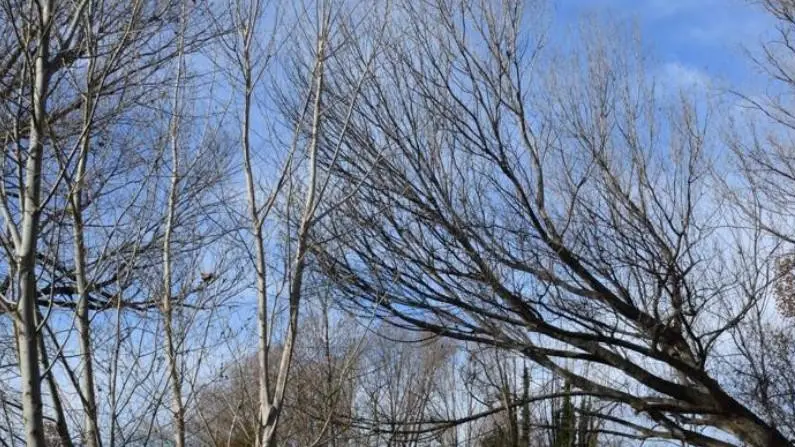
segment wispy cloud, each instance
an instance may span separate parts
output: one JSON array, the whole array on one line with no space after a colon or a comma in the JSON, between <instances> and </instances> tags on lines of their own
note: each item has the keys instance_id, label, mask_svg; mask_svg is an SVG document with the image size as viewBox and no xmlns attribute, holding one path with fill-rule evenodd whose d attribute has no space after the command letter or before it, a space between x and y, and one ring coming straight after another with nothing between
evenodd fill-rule
<instances>
[{"instance_id":1,"label":"wispy cloud","mask_svg":"<svg viewBox=\"0 0 795 447\"><path fill-rule=\"evenodd\" d=\"M675 61L663 64L660 69L658 75L661 84L668 89L677 90L686 89L696 87L700 88L711 87L713 83L712 77L705 71L695 67L686 65L680 62Z\"/></svg>"},{"instance_id":2,"label":"wispy cloud","mask_svg":"<svg viewBox=\"0 0 795 447\"><path fill-rule=\"evenodd\" d=\"M593 13L621 23L637 25L648 54L653 54L656 60L668 62L650 67L668 86L704 85L711 78L729 82L747 82L751 78L750 61L745 52L755 53L775 28L774 19L764 12L759 5L747 0L559 0L561 19L570 20L574 16Z\"/></svg>"},{"instance_id":3,"label":"wispy cloud","mask_svg":"<svg viewBox=\"0 0 795 447\"><path fill-rule=\"evenodd\" d=\"M668 38L675 40L687 39L691 43L696 43L708 45L737 43L761 35L764 30L771 28L772 20L761 8L746 0L560 0L565 10L570 12L613 11L615 17L639 19L644 28L659 28L654 31L668 34Z\"/></svg>"}]
</instances>

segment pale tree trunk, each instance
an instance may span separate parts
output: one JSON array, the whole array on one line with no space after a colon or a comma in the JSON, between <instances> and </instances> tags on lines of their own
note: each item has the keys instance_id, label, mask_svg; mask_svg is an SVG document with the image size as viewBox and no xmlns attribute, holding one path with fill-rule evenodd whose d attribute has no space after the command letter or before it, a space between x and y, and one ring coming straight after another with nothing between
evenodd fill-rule
<instances>
[{"instance_id":1,"label":"pale tree trunk","mask_svg":"<svg viewBox=\"0 0 795 447\"><path fill-rule=\"evenodd\" d=\"M255 82L253 70L252 51L257 24L262 5L258 0L253 0L249 3L247 23L240 25L241 39L243 43L240 60L240 68L244 81L242 129L242 151L249 217L254 240L255 252L255 264L257 303L258 351L258 393L260 425L257 435L257 445L264 445L263 428L267 423L267 419L271 414L271 404L269 374L269 343L267 289L267 272L264 236L262 226L266 210L259 210L251 156L251 145L250 141L252 100Z\"/></svg>"},{"instance_id":2,"label":"pale tree trunk","mask_svg":"<svg viewBox=\"0 0 795 447\"><path fill-rule=\"evenodd\" d=\"M250 49L252 33L249 29L249 34L245 37L244 64L245 91L244 96L244 110L242 128L242 145L246 188L249 213L255 245L255 270L256 274L258 337L259 342L258 351L258 389L260 408L260 422L265 425L265 416L270 414L270 408L269 355L268 305L267 300L267 271L263 232L262 227L262 218L258 209L253 170L251 159L250 134L252 98L253 90Z\"/></svg>"},{"instance_id":3,"label":"pale tree trunk","mask_svg":"<svg viewBox=\"0 0 795 447\"><path fill-rule=\"evenodd\" d=\"M118 381L122 341L122 317L121 300L117 300L115 312L113 346L111 357L109 380L108 386L109 392L109 408L110 414L109 441L108 443L109 447L116 447L117 432L117 428L119 424L118 417L118 395L117 390L119 386Z\"/></svg>"},{"instance_id":4,"label":"pale tree trunk","mask_svg":"<svg viewBox=\"0 0 795 447\"><path fill-rule=\"evenodd\" d=\"M86 10L85 19L86 23L85 28L86 89L83 106L83 129L79 144L77 164L70 191L69 200L73 221L73 243L75 278L78 298L76 310L76 320L82 370L79 391L83 406L83 424L82 440L86 447L99 447L101 443L98 421L93 353L91 338L91 325L89 309L89 285L87 267L84 216L83 216L85 180L91 140L91 134L98 97L95 92L96 44L93 34L94 1L84 2ZM118 53L118 48L109 59L115 59ZM104 84L104 76L102 76L99 85Z\"/></svg>"},{"instance_id":5,"label":"pale tree trunk","mask_svg":"<svg viewBox=\"0 0 795 447\"><path fill-rule=\"evenodd\" d=\"M43 144L43 134L46 124L46 108L49 80L49 69L48 65L52 2L48 0L42 0L37 3L39 14L37 37L38 44L34 64L32 97L33 103L33 114L30 125L28 157L25 163L24 209L21 225L21 239L16 251L17 277L19 292L17 328L19 363L22 385L22 400L26 445L30 447L45 447L38 347L36 274L35 270L40 212L40 199Z\"/></svg>"},{"instance_id":6,"label":"pale tree trunk","mask_svg":"<svg viewBox=\"0 0 795 447\"><path fill-rule=\"evenodd\" d=\"M183 71L182 40L180 40L180 54L177 60L178 65L177 76L174 89L174 97L170 131L171 155L172 159L163 248L163 295L161 304L164 323L164 338L168 375L171 392L171 408L173 415L174 431L173 435L175 447L185 447L185 412L182 394L182 379L180 375L174 331L173 320L172 286L173 286L171 248L172 236L175 218L180 176L179 171L179 126L180 90L182 86ZM184 10L182 21L184 25Z\"/></svg>"},{"instance_id":7,"label":"pale tree trunk","mask_svg":"<svg viewBox=\"0 0 795 447\"><path fill-rule=\"evenodd\" d=\"M163 287L162 310L164 322L164 338L168 375L171 392L171 409L173 414L174 430L173 436L176 447L185 447L185 425L184 418L185 414L182 396L182 381L180 376L173 324L172 284L171 257L171 240L176 198L176 189L178 185L177 171L178 163L174 158L172 170L171 189L169 194L167 224L164 237L163 266ZM172 153L176 156L178 150L174 149ZM172 147L176 147L176 143L172 143Z\"/></svg>"},{"instance_id":8,"label":"pale tree trunk","mask_svg":"<svg viewBox=\"0 0 795 447\"><path fill-rule=\"evenodd\" d=\"M163 266L163 287L162 310L164 322L164 331L166 356L169 382L171 390L171 409L173 414L174 430L174 441L176 447L184 447L185 437L184 408L181 389L182 385L178 362L173 323L172 283L171 258L171 240L178 181L177 175L178 163L174 158L172 170L171 190L169 194L167 224L164 237ZM177 156L177 150L173 148L172 153ZM171 145L176 148L176 141Z\"/></svg>"},{"instance_id":9,"label":"pale tree trunk","mask_svg":"<svg viewBox=\"0 0 795 447\"><path fill-rule=\"evenodd\" d=\"M98 447L102 445L98 419L98 411L95 380L94 355L92 344L89 295L91 291L90 271L86 253L86 240L84 212L87 181L86 177L89 153L91 149L92 133L99 100L108 75L114 64L128 44L135 19L130 17L130 22L119 27L120 38L116 46L104 58L104 67L98 63L97 54L98 37L94 28L96 15L101 6L90 0L84 0L75 8L72 27L82 26L83 53L82 57L85 61L85 91L83 95L82 115L83 127L78 142L77 163L70 186L68 198L73 224L72 230L73 242L74 273L77 296L77 304L75 308L81 370L79 382L75 384L83 406L83 429L81 433L82 442L88 447ZM115 408L112 408L111 433L115 430ZM115 389L111 386L111 393L115 393ZM65 171L69 166L62 166Z\"/></svg>"},{"instance_id":10,"label":"pale tree trunk","mask_svg":"<svg viewBox=\"0 0 795 447\"><path fill-rule=\"evenodd\" d=\"M87 447L97 447L99 435L97 420L97 408L95 391L93 359L91 340L90 321L88 297L89 293L86 277L85 264L86 260L82 218L81 213L82 201L80 192L75 192L72 199L72 205L74 212L73 240L75 259L75 272L78 297L77 310L77 322L82 368L80 392L84 408L84 424L83 441ZM78 182L82 185L82 176L85 170L85 156L81 154L78 164ZM87 136L85 144L89 144Z\"/></svg>"},{"instance_id":11,"label":"pale tree trunk","mask_svg":"<svg viewBox=\"0 0 795 447\"><path fill-rule=\"evenodd\" d=\"M314 79L316 83L315 87L311 135L309 151L308 182L304 206L297 234L298 244L293 258L292 275L289 287L289 323L284 342L272 400L267 407L263 407L262 420L264 424L263 428L262 445L266 447L275 446L276 432L283 405L285 391L293 356L295 342L298 332L298 320L309 235L316 208L317 176L317 150L320 124L321 102L324 78L324 64L326 41L328 35L329 17L325 16L321 31L318 37Z\"/></svg>"},{"instance_id":12,"label":"pale tree trunk","mask_svg":"<svg viewBox=\"0 0 795 447\"><path fill-rule=\"evenodd\" d=\"M273 39L265 48L256 44L257 28L264 7L260 0L238 1L234 6L238 42L229 45L231 58L237 66L243 82L243 110L241 135L243 167L249 223L253 235L254 267L256 278L258 348L258 427L256 445L269 447L276 445L277 433L298 332L299 316L306 259L309 248L309 236L316 219L316 213L325 185L319 185L317 159L325 69L325 61L332 18L330 2L323 2L318 8L318 20L314 59L309 88L296 120L293 138L275 182L265 198L258 198L251 142L252 110L256 86L270 58L269 49L273 48ZM288 306L287 328L278 341L282 344L278 368L271 371L272 313L268 307L275 307L275 303L268 300L268 290L266 237L263 227L278 198L289 207L293 204L292 191L283 192L285 185L294 174L295 157L306 115L312 110L309 140L306 157L307 163L304 201L295 235L296 247L289 253L290 265L283 278L288 290L286 298Z\"/></svg>"},{"instance_id":13,"label":"pale tree trunk","mask_svg":"<svg viewBox=\"0 0 795 447\"><path fill-rule=\"evenodd\" d=\"M84 409L84 425L82 437L86 447L96 447L100 446L97 416L97 409L94 378L93 353L91 342L91 336L89 306L89 294L86 269L86 257L83 216L83 190L85 183L86 165L90 142L90 123L92 119L94 105L91 96L90 86L84 103L83 117L85 126L78 158L74 182L70 196L70 203L73 219L73 243L76 285L78 294L78 299L76 311L82 369L80 393ZM88 57L88 79L90 79L93 71L94 58Z\"/></svg>"},{"instance_id":14,"label":"pale tree trunk","mask_svg":"<svg viewBox=\"0 0 795 447\"><path fill-rule=\"evenodd\" d=\"M300 299L300 290L306 245L306 237L299 236L299 248L295 258L295 267L301 267L295 271L290 287L290 320L283 348L282 355L274 389L272 394L269 373L270 336L267 291L267 273L265 243L262 226L267 213L273 205L286 176L290 175L291 160L294 147L283 168L278 182L262 210L259 209L251 157L251 145L250 141L252 96L254 87L254 77L251 51L254 35L254 23L250 22L243 30L243 47L241 65L244 82L244 109L242 127L242 147L249 214L254 240L256 257L255 261L258 315L259 418L260 424L257 437L257 444L261 446L274 446L276 441L276 430L282 407L285 386L297 330L298 303ZM260 6L259 2L252 2L251 9L252 20ZM306 233L310 219L303 219L300 232ZM313 174L311 191L308 196L314 205L314 176ZM322 65L318 64L317 69L322 70ZM314 166L314 151L311 157ZM319 102L319 91L316 98ZM312 209L308 206L305 211Z\"/></svg>"},{"instance_id":15,"label":"pale tree trunk","mask_svg":"<svg viewBox=\"0 0 795 447\"><path fill-rule=\"evenodd\" d=\"M45 373L43 374L46 378L50 394L55 415L56 430L58 434L62 447L72 447L73 445L69 431L66 417L60 395L60 390L53 374L51 370L52 366L48 355L44 337L40 335L39 340L39 346L41 361L41 365ZM36 312L39 314L39 321L42 320L40 312Z\"/></svg>"},{"instance_id":16,"label":"pale tree trunk","mask_svg":"<svg viewBox=\"0 0 795 447\"><path fill-rule=\"evenodd\" d=\"M89 305L88 301L89 293L86 275L86 261L82 211L82 191L83 177L85 173L86 153L90 137L86 136L78 163L77 176L78 188L72 195L72 201L71 205L74 213L73 239L75 262L75 272L78 297L77 310L77 324L79 337L80 355L82 363L81 386L80 392L84 408L84 424L83 441L87 447L97 447L99 443L99 435L97 421L97 408L95 392L93 358L91 343Z\"/></svg>"}]
</instances>

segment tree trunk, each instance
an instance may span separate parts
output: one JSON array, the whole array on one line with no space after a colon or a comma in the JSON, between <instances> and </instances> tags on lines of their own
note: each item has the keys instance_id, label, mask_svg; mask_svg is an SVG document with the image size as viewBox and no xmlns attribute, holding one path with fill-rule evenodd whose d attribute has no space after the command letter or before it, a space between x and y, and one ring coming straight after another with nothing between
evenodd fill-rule
<instances>
[{"instance_id":1,"label":"tree trunk","mask_svg":"<svg viewBox=\"0 0 795 447\"><path fill-rule=\"evenodd\" d=\"M94 379L93 352L91 344L91 334L88 298L89 294L86 276L86 260L82 209L83 205L82 198L87 157L90 139L88 127L82 141L75 178L75 183L70 199L73 217L73 244L75 263L75 273L78 296L77 311L77 325L79 336L80 356L83 367L80 392L84 408L84 422L83 441L87 447L99 447L99 434L97 418L97 409ZM84 125L89 126L92 104L87 98L84 113ZM94 60L89 59L89 73L91 64ZM90 99L90 93L85 96Z\"/></svg>"},{"instance_id":2,"label":"tree trunk","mask_svg":"<svg viewBox=\"0 0 795 447\"><path fill-rule=\"evenodd\" d=\"M60 396L60 391L57 383L51 370L51 365L45 344L44 337L38 337L42 369L47 372L45 374L50 394L55 415L56 430L62 447L71 447L73 446ZM38 312L39 321L41 321L41 313Z\"/></svg>"},{"instance_id":3,"label":"tree trunk","mask_svg":"<svg viewBox=\"0 0 795 447\"><path fill-rule=\"evenodd\" d=\"M178 62L179 66L175 88L173 117L171 125L171 152L172 162L163 251L163 287L162 310L164 321L165 345L168 373L171 392L171 405L173 414L175 447L185 447L185 414L182 396L182 381L179 370L173 326L172 278L171 241L176 211L179 183L179 143L178 139L179 127L178 119L179 107L179 91L182 80L182 62L181 55Z\"/></svg>"},{"instance_id":4,"label":"tree trunk","mask_svg":"<svg viewBox=\"0 0 795 447\"><path fill-rule=\"evenodd\" d=\"M37 302L36 274L35 269L39 226L41 177L43 149L43 132L46 125L46 107L49 79L49 38L51 19L51 1L43 1L38 4L41 24L38 33L38 46L34 63L33 108L29 137L28 157L25 163L24 207L21 228L21 240L17 250L17 279L19 286L19 310L16 322L17 328L19 363L22 385L22 402L26 444L29 447L45 447L41 389L41 382L38 353L38 336L36 312Z\"/></svg>"}]
</instances>

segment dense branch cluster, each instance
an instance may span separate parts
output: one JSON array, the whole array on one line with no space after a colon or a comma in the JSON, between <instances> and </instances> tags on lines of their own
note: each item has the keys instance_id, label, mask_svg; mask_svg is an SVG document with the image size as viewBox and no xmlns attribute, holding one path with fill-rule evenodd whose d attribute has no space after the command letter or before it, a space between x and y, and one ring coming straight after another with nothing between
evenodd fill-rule
<instances>
[{"instance_id":1,"label":"dense branch cluster","mask_svg":"<svg viewBox=\"0 0 795 447\"><path fill-rule=\"evenodd\" d=\"M764 0L759 4L776 23L761 49L748 52L769 86L762 95L742 85L720 90L700 84L677 88L655 77L644 47L624 24L592 21L563 38L551 30L551 5L541 1L433 0L348 1L0 0L0 135L3 147L0 197L0 445L308 446L447 445L581 447L639 445L648 441L711 446L795 446L795 169L792 43L795 20L790 0Z\"/></svg>"}]
</instances>

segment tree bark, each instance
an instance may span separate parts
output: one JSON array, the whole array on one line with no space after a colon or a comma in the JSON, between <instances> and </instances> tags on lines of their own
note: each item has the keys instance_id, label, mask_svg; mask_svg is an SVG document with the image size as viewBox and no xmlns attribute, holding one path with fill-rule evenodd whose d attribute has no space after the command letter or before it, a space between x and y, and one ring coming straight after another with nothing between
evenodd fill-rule
<instances>
[{"instance_id":1,"label":"tree bark","mask_svg":"<svg viewBox=\"0 0 795 447\"><path fill-rule=\"evenodd\" d=\"M87 159L90 141L90 133L86 127L81 145L73 190L70 196L70 204L73 216L73 246L75 262L75 276L78 295L78 301L76 309L81 361L83 366L80 392L84 408L84 420L83 441L87 447L96 447L100 446L97 416L97 409L94 378L93 353L91 342L90 318L88 306L89 293L86 275L86 260L83 218L82 212L83 206L82 198ZM86 96L86 102L84 112L84 125L89 126L93 107L90 92ZM89 59L89 73L91 73L91 65L93 60Z\"/></svg>"},{"instance_id":2,"label":"tree bark","mask_svg":"<svg viewBox=\"0 0 795 447\"><path fill-rule=\"evenodd\" d=\"M40 215L40 198L43 149L43 136L47 114L46 109L50 73L48 65L52 1L39 1L38 6L39 13L38 44L34 65L32 97L33 101L33 114L30 125L28 155L25 165L24 207L21 228L21 245L16 249L17 277L19 288L19 310L17 324L19 363L22 385L23 422L25 427L25 438L27 447L45 447L38 345L38 336L36 312L37 302L36 273L35 269Z\"/></svg>"},{"instance_id":3,"label":"tree bark","mask_svg":"<svg viewBox=\"0 0 795 447\"><path fill-rule=\"evenodd\" d=\"M173 285L172 270L171 245L179 188L180 175L179 170L179 95L182 84L183 71L182 48L179 49L177 80L175 84L172 118L170 129L171 156L172 160L163 249L163 287L162 310L164 321L165 347L169 381L171 390L171 406L175 428L173 434L175 447L185 447L185 412L182 394L182 379L180 375L173 323L172 289Z\"/></svg>"}]
</instances>

